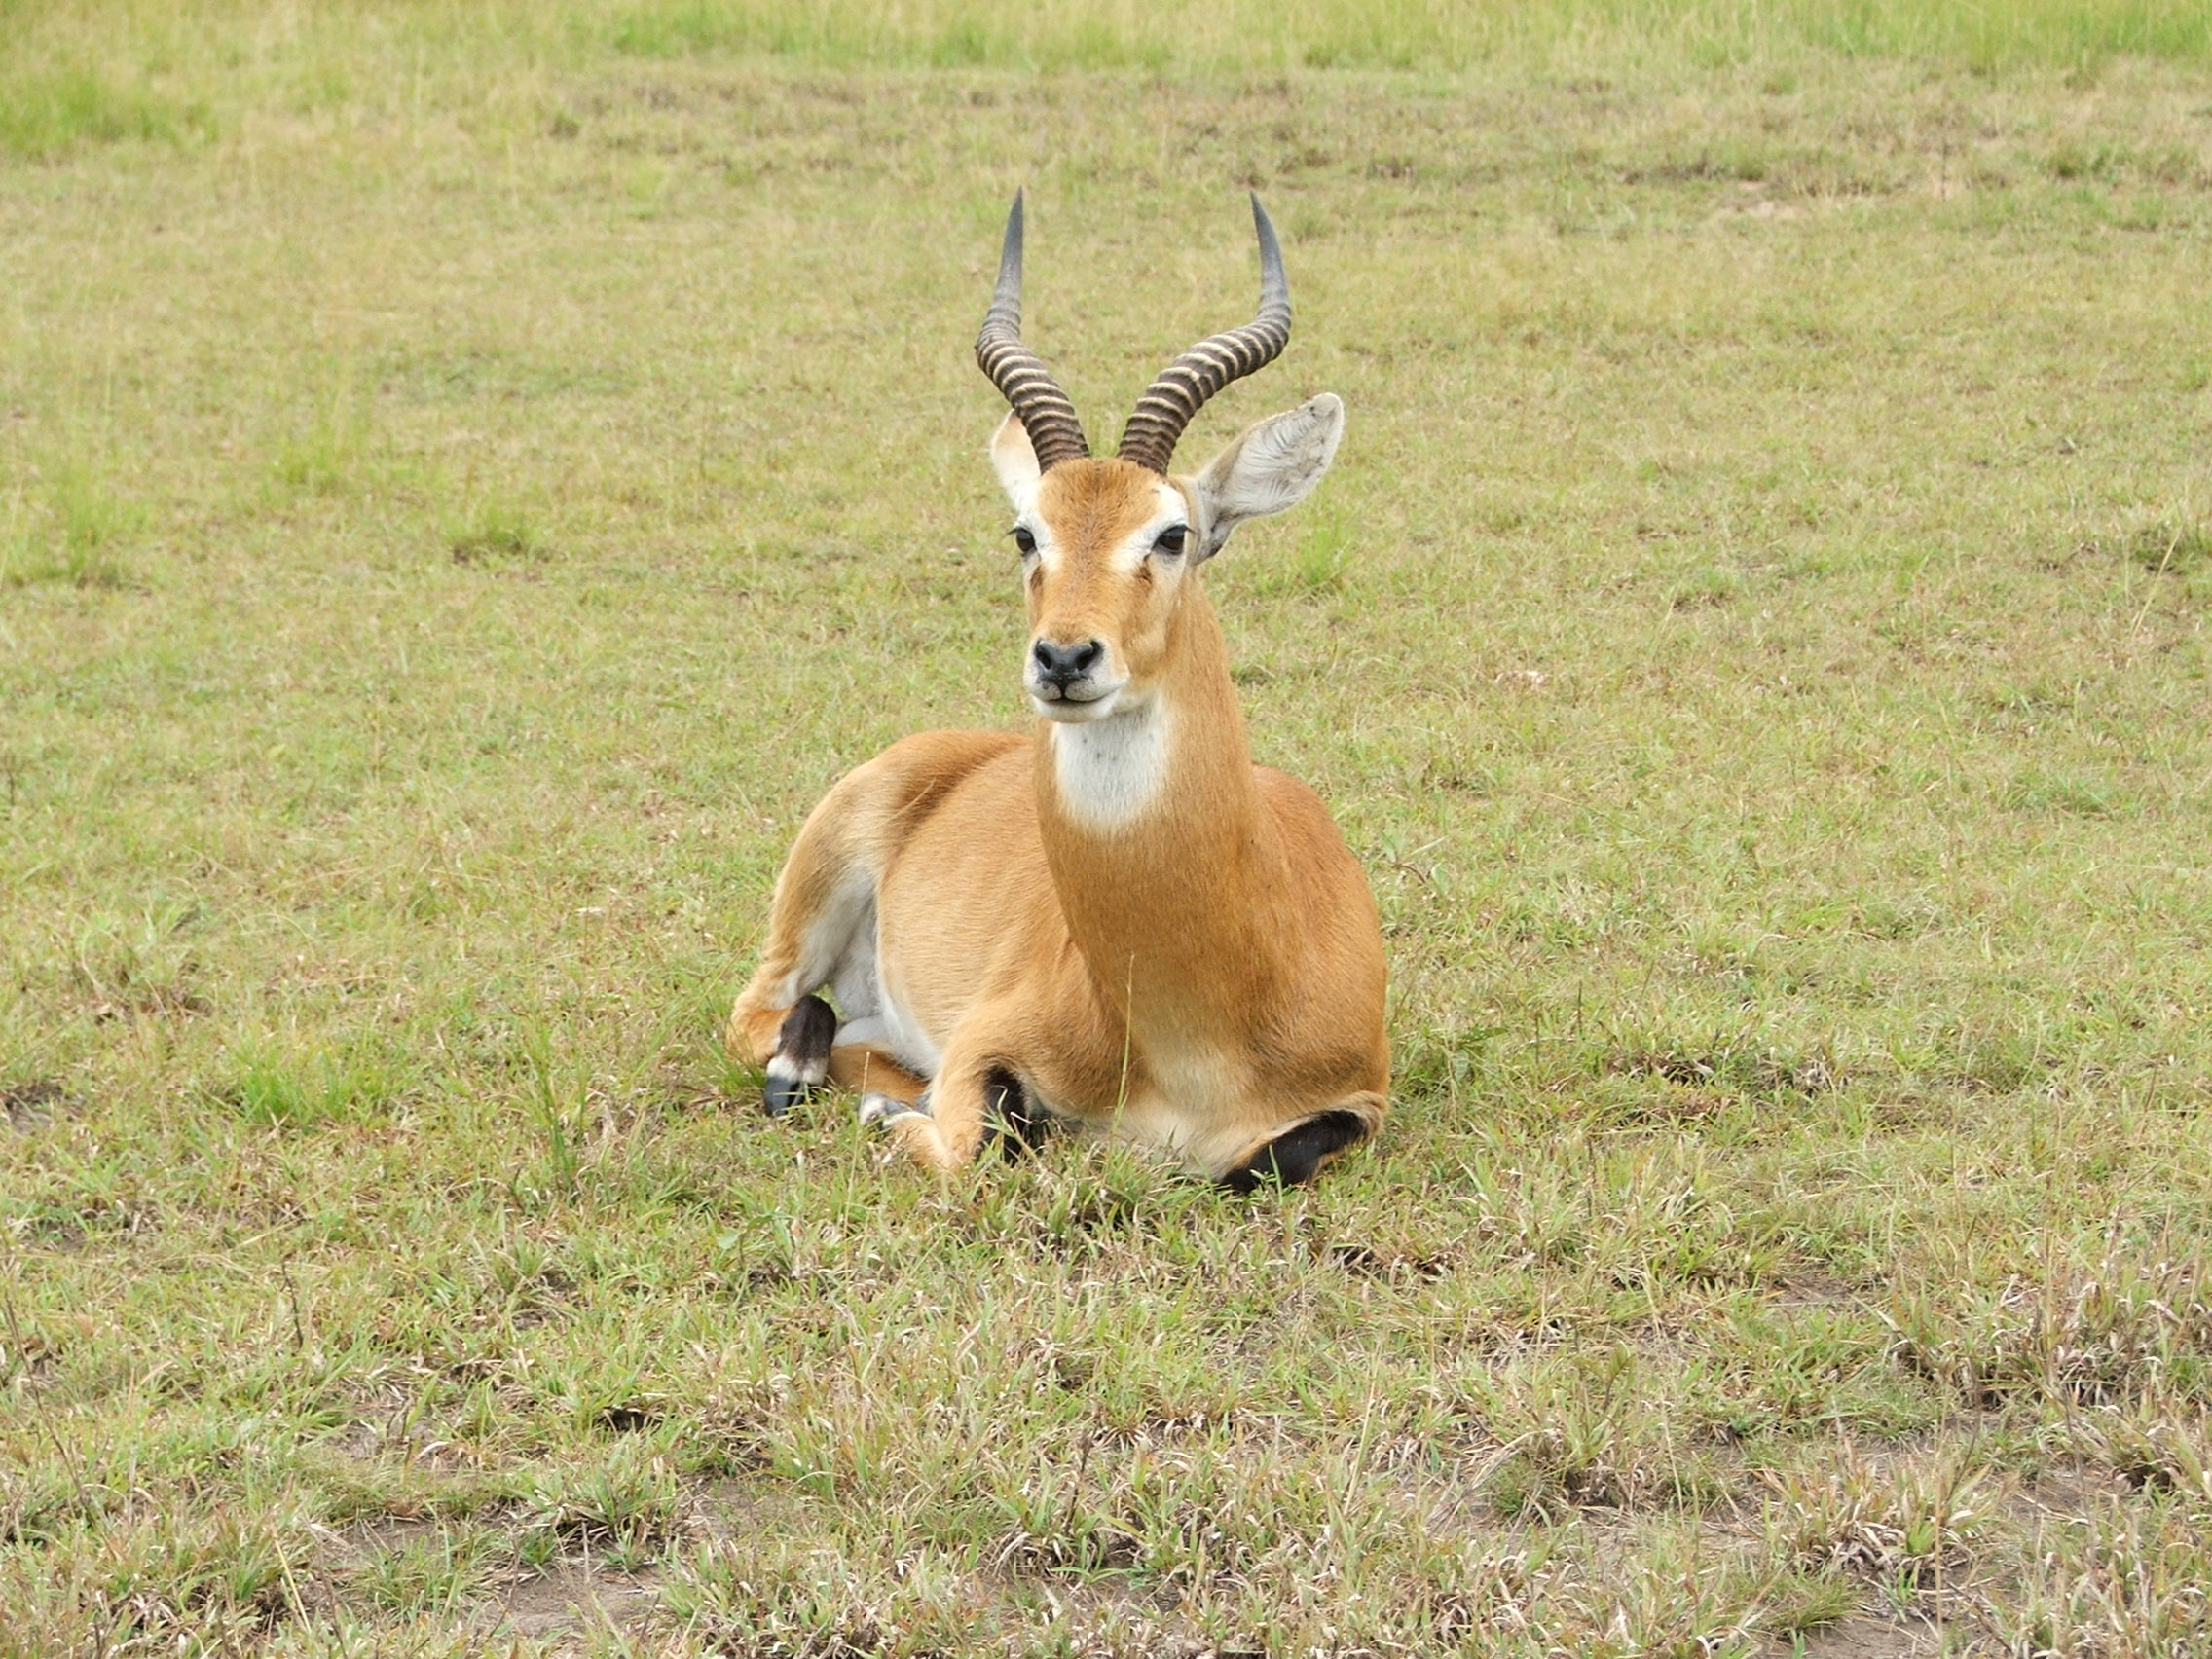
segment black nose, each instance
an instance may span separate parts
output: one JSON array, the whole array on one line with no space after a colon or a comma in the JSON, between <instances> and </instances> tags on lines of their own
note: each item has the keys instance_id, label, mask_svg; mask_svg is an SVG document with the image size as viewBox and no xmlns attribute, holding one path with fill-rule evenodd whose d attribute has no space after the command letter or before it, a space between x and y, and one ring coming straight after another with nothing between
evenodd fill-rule
<instances>
[{"instance_id":1,"label":"black nose","mask_svg":"<svg viewBox=\"0 0 2212 1659\"><path fill-rule=\"evenodd\" d=\"M1062 689L1087 676L1104 654L1103 644L1094 638L1070 645L1061 645L1040 639L1033 645L1033 656L1037 666L1039 681Z\"/></svg>"}]
</instances>

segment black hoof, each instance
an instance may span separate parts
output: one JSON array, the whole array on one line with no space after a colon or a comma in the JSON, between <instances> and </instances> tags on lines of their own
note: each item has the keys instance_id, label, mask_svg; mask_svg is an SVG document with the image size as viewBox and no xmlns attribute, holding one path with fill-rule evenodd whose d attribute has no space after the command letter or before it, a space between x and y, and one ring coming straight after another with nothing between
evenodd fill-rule
<instances>
[{"instance_id":1,"label":"black hoof","mask_svg":"<svg viewBox=\"0 0 2212 1659\"><path fill-rule=\"evenodd\" d=\"M793 1005L779 1029L775 1052L767 1062L763 1107L770 1118L782 1117L827 1080L829 1060L837 1023L836 1014L823 999L809 995Z\"/></svg>"},{"instance_id":2,"label":"black hoof","mask_svg":"<svg viewBox=\"0 0 2212 1659\"><path fill-rule=\"evenodd\" d=\"M1010 1161L1034 1151L1051 1132L1051 1123L1046 1114L1035 1108L1019 1079L1005 1069L992 1070L985 1081L985 1143L996 1142Z\"/></svg>"},{"instance_id":3,"label":"black hoof","mask_svg":"<svg viewBox=\"0 0 2212 1659\"><path fill-rule=\"evenodd\" d=\"M1367 1134L1364 1123L1350 1111L1331 1110L1302 1124L1259 1148L1245 1162L1219 1176L1220 1184L1235 1193L1247 1194L1266 1184L1296 1185L1311 1180L1326 1157L1359 1141Z\"/></svg>"}]
</instances>

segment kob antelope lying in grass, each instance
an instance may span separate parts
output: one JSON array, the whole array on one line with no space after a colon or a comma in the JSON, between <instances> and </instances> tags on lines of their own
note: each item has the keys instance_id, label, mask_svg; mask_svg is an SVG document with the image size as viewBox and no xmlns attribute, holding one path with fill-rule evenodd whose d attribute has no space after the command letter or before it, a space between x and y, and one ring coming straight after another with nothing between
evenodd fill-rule
<instances>
[{"instance_id":1,"label":"kob antelope lying in grass","mask_svg":"<svg viewBox=\"0 0 2212 1659\"><path fill-rule=\"evenodd\" d=\"M1362 873L1318 797L1296 779L1252 763L1221 631L1198 573L1243 521L1292 507L1316 485L1343 435L1343 403L1328 393L1254 425L1193 476L1167 474L1176 439L1209 395L1277 356L1290 336L1287 283L1273 228L1253 200L1264 274L1258 319L1195 345L1138 401L1116 458L1091 458L1072 403L1019 336L1023 208L1017 196L1007 228L998 287L976 350L1012 407L989 450L1012 505L1031 627L1023 681L1038 719L1034 735L942 730L906 738L839 781L808 819L778 881L762 961L729 1021L732 1051L767 1065L766 1108L776 1115L827 1079L864 1091L861 1110L927 1167L950 1170L1001 1127L1027 1137L1049 1115L1165 1145L1230 1186L1309 1179L1327 1158L1375 1130L1386 1110L1385 966L1376 912Z\"/></svg>"}]
</instances>

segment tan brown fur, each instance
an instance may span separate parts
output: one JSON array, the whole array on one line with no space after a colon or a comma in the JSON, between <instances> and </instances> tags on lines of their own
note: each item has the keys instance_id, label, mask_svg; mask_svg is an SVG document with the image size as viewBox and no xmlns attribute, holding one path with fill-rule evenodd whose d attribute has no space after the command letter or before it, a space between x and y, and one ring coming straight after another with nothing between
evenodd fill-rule
<instances>
[{"instance_id":1,"label":"tan brown fur","mask_svg":"<svg viewBox=\"0 0 2212 1659\"><path fill-rule=\"evenodd\" d=\"M1102 642L1115 672L1166 733L1162 781L1126 819L1102 824L1063 798L1058 745L1083 742L1080 726L1039 719L1034 735L934 731L903 740L842 779L808 819L777 886L762 962L729 1022L732 1051L764 1062L792 1002L832 977L815 955L862 884L871 892L876 989L910 1029L905 1043L860 1020L838 1034L833 1079L911 1103L929 1071L927 1110L893 1113L885 1126L920 1163L946 1171L972 1159L984 1139L988 1080L1003 1070L1051 1113L1177 1150L1214 1175L1235 1169L1276 1136L1324 1111L1349 1112L1372 1133L1387 1108L1383 950L1366 880L1317 797L1296 779L1252 764L1222 634L1192 559L1130 558L1131 539L1179 502L1197 531L1209 508L1200 486L1114 460L1081 460L1042 474L1028 511L1051 538L1025 578L1034 640Z\"/></svg>"}]
</instances>

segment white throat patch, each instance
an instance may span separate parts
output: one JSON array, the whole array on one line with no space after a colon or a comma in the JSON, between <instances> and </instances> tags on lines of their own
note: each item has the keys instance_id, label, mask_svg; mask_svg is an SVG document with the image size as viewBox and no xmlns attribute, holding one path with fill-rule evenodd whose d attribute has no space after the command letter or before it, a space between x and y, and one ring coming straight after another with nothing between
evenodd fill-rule
<instances>
[{"instance_id":1,"label":"white throat patch","mask_svg":"<svg viewBox=\"0 0 2212 1659\"><path fill-rule=\"evenodd\" d=\"M1157 697L1137 708L1084 723L1056 723L1049 729L1059 797L1071 816L1094 830L1119 830L1140 817L1157 797L1166 778L1171 737L1169 712Z\"/></svg>"}]
</instances>

